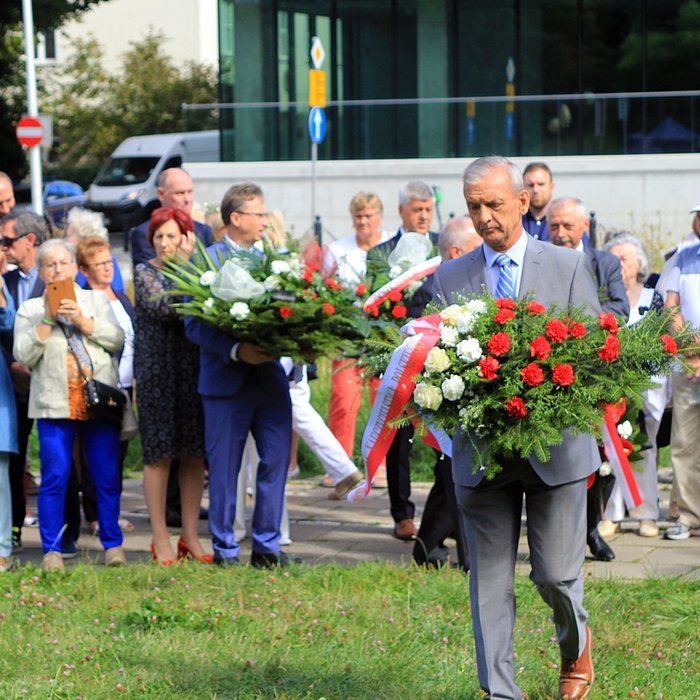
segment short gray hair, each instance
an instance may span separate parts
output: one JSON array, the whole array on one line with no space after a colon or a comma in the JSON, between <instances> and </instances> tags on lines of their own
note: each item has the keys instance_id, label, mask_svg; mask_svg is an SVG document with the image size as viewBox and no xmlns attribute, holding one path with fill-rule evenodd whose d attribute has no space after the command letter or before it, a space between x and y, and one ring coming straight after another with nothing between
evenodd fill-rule
<instances>
[{"instance_id":1,"label":"short gray hair","mask_svg":"<svg viewBox=\"0 0 700 700\"><path fill-rule=\"evenodd\" d=\"M256 197L263 198L263 193L260 186L251 182L246 182L231 186L225 193L220 207L222 219L225 227L229 225L231 214L238 210L248 201Z\"/></svg>"},{"instance_id":2,"label":"short gray hair","mask_svg":"<svg viewBox=\"0 0 700 700\"><path fill-rule=\"evenodd\" d=\"M614 246L622 244L630 244L633 248L635 252L640 269L637 278L637 282L644 282L649 275L649 259L641 240L630 232L626 231L616 231L607 239L603 247L604 251L609 252Z\"/></svg>"},{"instance_id":3,"label":"short gray hair","mask_svg":"<svg viewBox=\"0 0 700 700\"><path fill-rule=\"evenodd\" d=\"M98 212L89 210L79 207L75 207L69 210L66 220L66 230L71 226L79 238L85 238L91 236L98 236L108 240L108 232L104 222L103 215Z\"/></svg>"},{"instance_id":4,"label":"short gray hair","mask_svg":"<svg viewBox=\"0 0 700 700\"><path fill-rule=\"evenodd\" d=\"M480 237L476 231L470 217L466 216L450 218L445 224L439 235L438 244L439 253L443 261L449 260L449 252L451 247L455 246L459 247L460 251L465 252L465 247L466 239L472 234L480 239Z\"/></svg>"},{"instance_id":5,"label":"short gray hair","mask_svg":"<svg viewBox=\"0 0 700 700\"><path fill-rule=\"evenodd\" d=\"M64 239L58 238L50 239L41 244L37 253L37 262L38 266L42 265L46 257L58 248L62 248L68 252L72 262L76 263L76 251L74 246Z\"/></svg>"},{"instance_id":6,"label":"short gray hair","mask_svg":"<svg viewBox=\"0 0 700 700\"><path fill-rule=\"evenodd\" d=\"M421 181L410 181L403 186L399 191L399 206L403 206L414 200L418 200L422 201L435 199L433 189L428 185Z\"/></svg>"},{"instance_id":7,"label":"short gray hair","mask_svg":"<svg viewBox=\"0 0 700 700\"><path fill-rule=\"evenodd\" d=\"M15 220L15 231L17 238L33 232L36 237L36 241L35 245L39 245L48 238L48 228L46 222L43 217L31 212L23 212L18 215Z\"/></svg>"},{"instance_id":8,"label":"short gray hair","mask_svg":"<svg viewBox=\"0 0 700 700\"><path fill-rule=\"evenodd\" d=\"M588 211L584 202L580 199L576 197L559 197L551 201L549 205L549 213L558 206L564 206L573 204L576 210L577 215L580 219L582 221L588 217Z\"/></svg>"},{"instance_id":9,"label":"short gray hair","mask_svg":"<svg viewBox=\"0 0 700 700\"><path fill-rule=\"evenodd\" d=\"M502 156L486 156L474 160L465 170L463 174L463 187L472 187L477 185L492 171L496 169L506 169L510 177L513 188L513 193L517 194L523 191L524 187L522 174L517 166L510 160Z\"/></svg>"}]
</instances>

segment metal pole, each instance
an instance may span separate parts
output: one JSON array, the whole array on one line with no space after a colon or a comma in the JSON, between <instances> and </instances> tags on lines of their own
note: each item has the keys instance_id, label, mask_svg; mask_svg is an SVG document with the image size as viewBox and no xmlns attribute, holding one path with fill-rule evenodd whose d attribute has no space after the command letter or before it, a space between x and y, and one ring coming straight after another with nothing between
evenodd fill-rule
<instances>
[{"instance_id":1,"label":"metal pole","mask_svg":"<svg viewBox=\"0 0 700 700\"><path fill-rule=\"evenodd\" d=\"M22 0L26 66L27 100L28 115L32 117L38 117L38 109L34 55L35 51L34 40L34 30L32 4L31 0ZM29 148L31 181L32 204L35 212L43 216L42 185L42 171L40 145Z\"/></svg>"},{"instance_id":2,"label":"metal pole","mask_svg":"<svg viewBox=\"0 0 700 700\"><path fill-rule=\"evenodd\" d=\"M311 221L313 226L316 215L316 164L318 147L316 143L312 142L311 151L311 175L312 179L311 186Z\"/></svg>"}]
</instances>

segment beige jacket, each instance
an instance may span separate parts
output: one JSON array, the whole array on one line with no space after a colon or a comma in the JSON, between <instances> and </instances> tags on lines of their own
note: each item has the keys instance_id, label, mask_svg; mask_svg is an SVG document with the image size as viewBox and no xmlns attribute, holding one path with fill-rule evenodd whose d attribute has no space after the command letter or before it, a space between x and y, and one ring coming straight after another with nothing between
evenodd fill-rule
<instances>
[{"instance_id":1,"label":"beige jacket","mask_svg":"<svg viewBox=\"0 0 700 700\"><path fill-rule=\"evenodd\" d=\"M67 371L67 361L68 343L60 327L55 325L46 341L41 342L35 329L44 315L44 297L27 299L16 312L13 355L20 362L32 368L28 410L29 418L67 418L69 414ZM95 379L117 387L118 377L113 354L123 346L124 333L117 323L106 295L102 292L83 289L75 285L76 299L84 315L95 319L92 335L83 337L83 341L92 361Z\"/></svg>"}]
</instances>

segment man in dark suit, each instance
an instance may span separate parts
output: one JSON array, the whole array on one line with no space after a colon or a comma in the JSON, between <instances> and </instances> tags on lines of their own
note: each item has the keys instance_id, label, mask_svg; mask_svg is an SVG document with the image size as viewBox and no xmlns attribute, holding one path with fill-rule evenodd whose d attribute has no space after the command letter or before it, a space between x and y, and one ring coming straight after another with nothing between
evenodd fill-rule
<instances>
[{"instance_id":1,"label":"man in dark suit","mask_svg":"<svg viewBox=\"0 0 700 700\"><path fill-rule=\"evenodd\" d=\"M161 172L158 178L157 196L162 206L180 209L190 217L194 203L194 191L192 178L183 168L170 168ZM130 230L129 236L131 241L133 266L156 257L154 249L148 242L148 230L149 220ZM195 235L207 246L212 245L214 241L213 232L208 225L195 221Z\"/></svg>"},{"instance_id":2,"label":"man in dark suit","mask_svg":"<svg viewBox=\"0 0 700 700\"><path fill-rule=\"evenodd\" d=\"M44 282L39 278L37 263L37 249L49 234L44 218L30 212L9 212L0 221L0 230L2 234L2 247L8 263L15 264L17 268L4 274L5 285L17 308L27 299L41 296L44 292ZM21 533L26 513L25 468L28 439L34 422L28 416L28 396L32 369L15 360L12 354L13 340L13 330L2 332L2 350L13 381L17 411L18 443L19 452L10 456L9 470L12 501L12 528L13 552L22 551Z\"/></svg>"},{"instance_id":3,"label":"man in dark suit","mask_svg":"<svg viewBox=\"0 0 700 700\"><path fill-rule=\"evenodd\" d=\"M290 456L292 429L288 378L279 361L251 343L238 341L215 328L190 317L185 322L187 336L200 346L200 367L199 388L204 408L210 496L209 527L212 535L215 563L225 566L239 562L239 546L234 533L234 524L238 477L247 436L252 432L260 458L257 474L256 499L252 522L252 566L263 567L286 564L289 558L280 551L280 530L287 470ZM208 249L214 260L234 257L242 250L251 250L261 238L269 221L261 188L251 182L230 187L222 200L221 211L226 227L226 237Z\"/></svg>"},{"instance_id":4,"label":"man in dark suit","mask_svg":"<svg viewBox=\"0 0 700 700\"><path fill-rule=\"evenodd\" d=\"M411 499L410 453L414 429L409 425L398 429L386 456L387 483L390 500L390 510L395 523L393 531L394 537L403 540L411 540L416 536L417 532L414 522L415 506ZM434 195L432 189L425 183L418 181L411 181L401 188L399 195L399 214L402 223L397 232L391 239L369 250L367 256L367 271L370 279L376 264L386 260L404 234L411 232L429 236L433 245L437 246L438 234L430 231L434 210ZM424 283L406 302L408 317L420 317L432 296L432 280L429 276Z\"/></svg>"},{"instance_id":5,"label":"man in dark suit","mask_svg":"<svg viewBox=\"0 0 700 700\"><path fill-rule=\"evenodd\" d=\"M492 479L483 479L483 472L474 470L474 447L469 437L458 430L453 439L453 474L457 500L467 536L470 565L470 594L479 681L488 698L520 700L524 697L515 680L513 637L515 602L513 583L523 502L525 496L532 579L545 602L551 607L562 659L559 696L575 700L588 697L593 681L591 636L583 603L582 563L585 551L586 479L600 464L596 442L591 435L564 436L563 444L551 447L551 460L543 463L535 457L502 459L503 470ZM443 306L459 302L464 296L481 294L484 287L494 294L496 289L521 298L530 295L544 305L585 307L592 316L601 312L596 292L582 254L543 243L525 234L521 217L528 209L529 197L518 168L505 158L496 156L474 160L464 172L464 191L468 211L485 245L439 267L433 277L435 301Z\"/></svg>"},{"instance_id":6,"label":"man in dark suit","mask_svg":"<svg viewBox=\"0 0 700 700\"><path fill-rule=\"evenodd\" d=\"M554 245L566 247L581 251L585 254L588 269L596 286L603 311L613 313L625 322L629 316L629 302L623 280L619 258L607 252L595 249L584 242L590 223L585 204L578 198L564 197L553 200L550 204L548 218L551 241ZM598 502L597 489L589 489L587 501L587 543L594 558L601 561L612 561L615 557L614 552L601 536L597 528L600 518L601 509ZM605 502L609 496L609 491L604 497Z\"/></svg>"}]
</instances>

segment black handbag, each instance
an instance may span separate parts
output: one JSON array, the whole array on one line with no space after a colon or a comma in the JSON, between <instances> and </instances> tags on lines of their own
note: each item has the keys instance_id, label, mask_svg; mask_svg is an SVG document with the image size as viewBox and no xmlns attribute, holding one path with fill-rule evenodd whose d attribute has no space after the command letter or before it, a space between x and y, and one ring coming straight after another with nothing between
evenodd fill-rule
<instances>
[{"instance_id":1,"label":"black handbag","mask_svg":"<svg viewBox=\"0 0 700 700\"><path fill-rule=\"evenodd\" d=\"M71 342L71 338L62 324L59 324L66 338L69 349L73 354L79 372L84 382L84 390L87 408L91 418L104 420L121 428L126 403L126 395L121 388L109 385L92 378L88 378L83 368L79 358ZM85 348L85 353L89 359L89 354Z\"/></svg>"}]
</instances>

